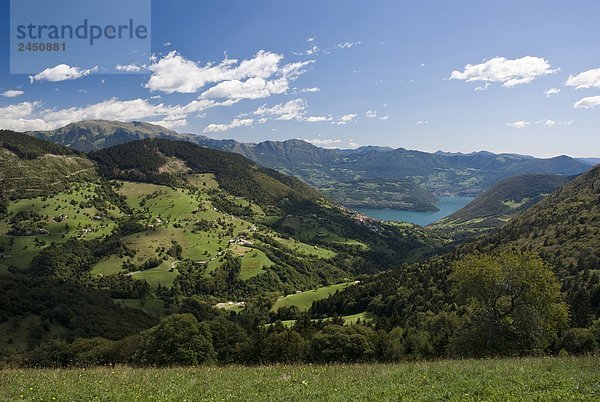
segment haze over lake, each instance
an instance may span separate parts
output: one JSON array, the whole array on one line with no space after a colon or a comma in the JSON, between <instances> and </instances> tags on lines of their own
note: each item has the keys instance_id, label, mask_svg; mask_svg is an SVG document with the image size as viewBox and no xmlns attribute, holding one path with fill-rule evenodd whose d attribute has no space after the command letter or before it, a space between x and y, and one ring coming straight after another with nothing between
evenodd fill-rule
<instances>
[{"instance_id":1,"label":"haze over lake","mask_svg":"<svg viewBox=\"0 0 600 402\"><path fill-rule=\"evenodd\" d=\"M456 196L454 197L438 197L439 201L436 205L440 210L436 212L421 212L393 209L356 208L357 211L365 215L381 220L410 222L421 226L425 226L430 224L447 216L464 207L474 199L473 197L464 197Z\"/></svg>"}]
</instances>

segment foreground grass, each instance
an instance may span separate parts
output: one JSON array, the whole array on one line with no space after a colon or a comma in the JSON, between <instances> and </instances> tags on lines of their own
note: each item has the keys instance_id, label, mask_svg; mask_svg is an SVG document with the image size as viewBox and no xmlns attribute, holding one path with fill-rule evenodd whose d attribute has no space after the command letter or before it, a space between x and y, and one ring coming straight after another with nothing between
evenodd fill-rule
<instances>
[{"instance_id":1,"label":"foreground grass","mask_svg":"<svg viewBox=\"0 0 600 402\"><path fill-rule=\"evenodd\" d=\"M233 400L265 401L272 400L319 400L336 401L359 400L535 400L600 400L600 357L590 358L544 358L448 361L398 364L269 366L249 367L207 367L160 369L140 369L127 367L61 370L38 370L16 369L0 371L0 400L55 400L72 401L79 400L112 401L146 400L150 401Z\"/></svg>"}]
</instances>

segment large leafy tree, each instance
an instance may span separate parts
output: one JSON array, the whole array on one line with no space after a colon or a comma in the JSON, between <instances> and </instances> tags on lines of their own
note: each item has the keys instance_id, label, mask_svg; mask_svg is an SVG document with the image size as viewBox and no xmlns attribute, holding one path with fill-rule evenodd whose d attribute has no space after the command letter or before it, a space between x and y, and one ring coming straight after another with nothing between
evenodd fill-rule
<instances>
[{"instance_id":1,"label":"large leafy tree","mask_svg":"<svg viewBox=\"0 0 600 402\"><path fill-rule=\"evenodd\" d=\"M212 343L212 336L209 327L206 323L199 323L193 314L175 314L165 318L156 326L142 333L142 340L134 358L137 363L163 366L168 365L193 365L214 360L215 354Z\"/></svg>"},{"instance_id":2,"label":"large leafy tree","mask_svg":"<svg viewBox=\"0 0 600 402\"><path fill-rule=\"evenodd\" d=\"M530 253L518 254L507 252L501 252L494 255L478 254L465 256L454 264L451 278L454 294L458 302L465 304L469 307L462 326L454 337L453 344L456 352L461 355L495 355L539 353L548 347L560 327L566 325L568 320L568 309L561 296L560 286L552 270L536 255Z\"/></svg>"}]
</instances>

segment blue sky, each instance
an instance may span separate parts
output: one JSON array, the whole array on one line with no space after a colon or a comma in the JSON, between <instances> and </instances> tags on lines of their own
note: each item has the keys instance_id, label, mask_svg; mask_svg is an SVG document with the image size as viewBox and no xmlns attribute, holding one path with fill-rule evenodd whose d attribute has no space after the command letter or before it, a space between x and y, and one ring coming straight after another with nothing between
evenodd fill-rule
<instances>
[{"instance_id":1,"label":"blue sky","mask_svg":"<svg viewBox=\"0 0 600 402\"><path fill-rule=\"evenodd\" d=\"M49 129L82 119L97 118L154 121L179 131L250 142L302 138L321 146L346 148L364 145L384 145L422 150L515 152L544 157L566 154L574 156L600 156L600 42L598 38L600 1L551 2L547 1L338 1L220 1L152 1L152 56L146 63L128 64L112 60L104 65L52 65L32 75L10 75L10 41L0 41L1 60L0 75L0 127L18 130ZM9 38L9 1L2 1L0 35Z\"/></svg>"}]
</instances>

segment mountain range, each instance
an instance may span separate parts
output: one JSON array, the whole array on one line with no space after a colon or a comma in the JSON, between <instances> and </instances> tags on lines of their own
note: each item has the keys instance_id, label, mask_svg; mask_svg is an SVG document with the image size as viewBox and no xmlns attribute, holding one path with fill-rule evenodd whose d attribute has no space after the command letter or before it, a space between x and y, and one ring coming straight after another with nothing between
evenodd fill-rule
<instances>
[{"instance_id":1,"label":"mountain range","mask_svg":"<svg viewBox=\"0 0 600 402\"><path fill-rule=\"evenodd\" d=\"M57 130L28 132L27 134L85 152L140 139L157 138L188 141L206 147L240 154L261 165L299 178L345 206L354 207L392 208L422 211L436 211L436 196L449 195L464 195L475 196L483 193L504 178L521 174L554 174L568 176L582 173L590 168L590 164L565 156L543 159L513 154L495 154L485 151L467 154L438 152L432 153L411 150L369 146L355 149L328 149L317 147L303 140L267 141L256 144L238 142L234 140L216 140L201 135L183 134L151 124L138 122L126 123L96 120L70 124Z\"/></svg>"}]
</instances>

